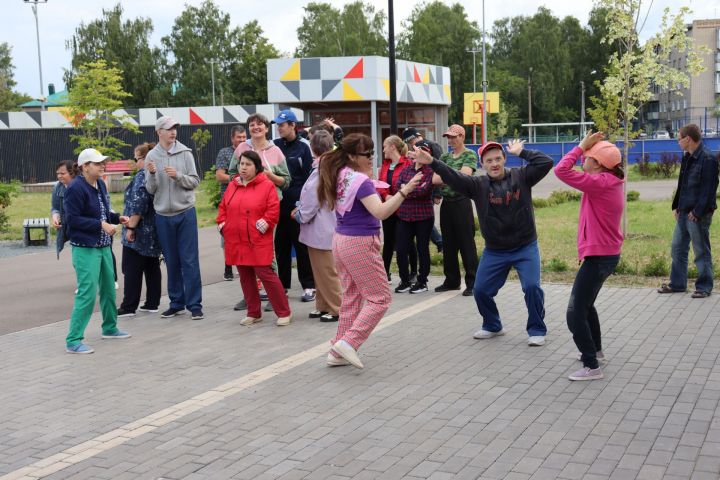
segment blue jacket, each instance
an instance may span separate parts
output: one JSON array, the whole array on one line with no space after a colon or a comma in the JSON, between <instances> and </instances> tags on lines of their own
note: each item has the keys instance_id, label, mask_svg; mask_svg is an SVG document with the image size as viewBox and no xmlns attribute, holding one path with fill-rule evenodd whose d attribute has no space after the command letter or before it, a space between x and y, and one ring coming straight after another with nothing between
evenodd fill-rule
<instances>
[{"instance_id":1,"label":"blue jacket","mask_svg":"<svg viewBox=\"0 0 720 480\"><path fill-rule=\"evenodd\" d=\"M126 240L126 229L124 228L121 241L122 245L132 249L141 255L147 257L159 257L161 253L161 249L157 235L155 221L155 212L153 202L153 196L148 193L145 187L145 170L142 169L137 172L132 180L125 189L124 196L125 207L124 214L129 217L135 215L140 215L141 219L134 229L135 233L135 239L132 243Z\"/></svg>"},{"instance_id":2,"label":"blue jacket","mask_svg":"<svg viewBox=\"0 0 720 480\"><path fill-rule=\"evenodd\" d=\"M312 170L313 160L310 148L308 142L297 135L294 141L287 141L282 138L275 139L274 142L280 149L284 155L291 178L290 186L283 192L283 196L281 202L281 215L290 213L295 207L297 201L299 201L303 186L309 177Z\"/></svg>"},{"instance_id":3,"label":"blue jacket","mask_svg":"<svg viewBox=\"0 0 720 480\"><path fill-rule=\"evenodd\" d=\"M681 165L677 188L673 199L672 208L684 213L692 211L695 216L700 218L708 214L712 214L717 207L716 202L716 193L718 186L718 162L714 155L701 143L694 152L684 154Z\"/></svg>"},{"instance_id":4,"label":"blue jacket","mask_svg":"<svg viewBox=\"0 0 720 480\"><path fill-rule=\"evenodd\" d=\"M59 215L61 224L60 228L56 232L56 250L57 258L59 259L60 252L62 251L67 240L67 226L65 222L65 217L63 203L64 195L67 187L62 183L58 181L53 189L51 200L51 216L57 213Z\"/></svg>"},{"instance_id":5,"label":"blue jacket","mask_svg":"<svg viewBox=\"0 0 720 480\"><path fill-rule=\"evenodd\" d=\"M68 238L73 245L92 247L100 243L102 230L101 211L98 201L98 191L100 192L107 218L107 222L113 224L119 224L119 215L111 210L109 197L105 184L100 178L97 182L97 189L90 185L82 175L78 175L70 184L65 192L63 205L64 207Z\"/></svg>"}]
</instances>

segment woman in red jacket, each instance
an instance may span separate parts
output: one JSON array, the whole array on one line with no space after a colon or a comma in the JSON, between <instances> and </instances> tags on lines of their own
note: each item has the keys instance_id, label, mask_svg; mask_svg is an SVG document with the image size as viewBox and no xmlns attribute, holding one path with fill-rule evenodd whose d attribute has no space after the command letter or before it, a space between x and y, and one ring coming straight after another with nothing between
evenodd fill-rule
<instances>
[{"instance_id":1,"label":"woman in red jacket","mask_svg":"<svg viewBox=\"0 0 720 480\"><path fill-rule=\"evenodd\" d=\"M236 265L240 275L240 282L248 308L248 316L239 323L248 326L262 320L261 305L255 278L260 278L278 317L276 324L280 326L289 325L291 318L291 314L287 298L280 279L271 267L274 255L273 246L273 231L279 219L279 201L274 184L264 175L262 162L258 154L249 150L242 153L238 165L238 175L230 182L220 205L217 220L218 227L225 240L226 265Z\"/></svg>"},{"instance_id":2,"label":"woman in red jacket","mask_svg":"<svg viewBox=\"0 0 720 480\"><path fill-rule=\"evenodd\" d=\"M400 172L414 162L406 157L408 150L407 144L395 134L385 139L383 143L383 161L378 174L378 180L387 183L390 187L376 189L384 202L387 197L397 193L396 183ZM383 241L382 257L389 284L391 280L390 266L396 247L396 237L398 217L394 212L390 217L382 221ZM412 283L416 282L418 261L417 252L414 243L407 248L410 268L410 275L409 279Z\"/></svg>"}]
</instances>

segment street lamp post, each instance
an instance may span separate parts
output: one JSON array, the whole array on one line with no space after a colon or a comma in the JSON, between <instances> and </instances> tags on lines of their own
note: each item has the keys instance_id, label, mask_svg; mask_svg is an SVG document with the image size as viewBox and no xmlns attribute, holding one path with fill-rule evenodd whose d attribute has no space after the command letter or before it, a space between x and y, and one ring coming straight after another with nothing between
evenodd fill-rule
<instances>
[{"instance_id":1,"label":"street lamp post","mask_svg":"<svg viewBox=\"0 0 720 480\"><path fill-rule=\"evenodd\" d=\"M473 93L477 92L476 91L476 54L481 51L473 47L473 49L467 49L466 52L473 54ZM473 123L473 143L476 143L476 139L477 133L476 125L477 124Z\"/></svg>"},{"instance_id":2,"label":"street lamp post","mask_svg":"<svg viewBox=\"0 0 720 480\"><path fill-rule=\"evenodd\" d=\"M47 0L24 0L24 2L30 4L35 17L36 29L37 46L38 54L39 76L40 88L40 93L41 109L44 110L44 90L42 74L41 51L40 45L39 30L39 26L37 8L38 3L47 3Z\"/></svg>"},{"instance_id":3,"label":"street lamp post","mask_svg":"<svg viewBox=\"0 0 720 480\"><path fill-rule=\"evenodd\" d=\"M214 59L210 59L211 67L211 78L212 92L212 96L213 106L216 106L215 86L214 65Z\"/></svg>"},{"instance_id":4,"label":"street lamp post","mask_svg":"<svg viewBox=\"0 0 720 480\"><path fill-rule=\"evenodd\" d=\"M585 85L584 81L580 81L581 89L581 101L580 124L581 122L580 129L580 138L584 138L586 134L585 119Z\"/></svg>"},{"instance_id":5,"label":"street lamp post","mask_svg":"<svg viewBox=\"0 0 720 480\"><path fill-rule=\"evenodd\" d=\"M532 80L531 82L533 68L530 66L528 76L528 121L529 125L528 130L529 128L528 135L528 141L531 142L533 141L532 136L533 129L532 124Z\"/></svg>"},{"instance_id":6,"label":"street lamp post","mask_svg":"<svg viewBox=\"0 0 720 480\"><path fill-rule=\"evenodd\" d=\"M482 128L482 141L484 144L487 140L487 89L486 68L486 57L485 34L485 1L483 0L482 3L482 67L483 81L482 80L483 95Z\"/></svg>"}]
</instances>

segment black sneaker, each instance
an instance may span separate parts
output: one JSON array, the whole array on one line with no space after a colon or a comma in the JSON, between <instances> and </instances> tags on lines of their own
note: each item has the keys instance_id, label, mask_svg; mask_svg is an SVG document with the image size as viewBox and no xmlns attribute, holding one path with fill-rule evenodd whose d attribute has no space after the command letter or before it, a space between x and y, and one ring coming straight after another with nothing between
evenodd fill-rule
<instances>
[{"instance_id":1,"label":"black sneaker","mask_svg":"<svg viewBox=\"0 0 720 480\"><path fill-rule=\"evenodd\" d=\"M469 296L474 296L473 289L474 288L468 287L462 292L462 296L468 297Z\"/></svg>"},{"instance_id":2,"label":"black sneaker","mask_svg":"<svg viewBox=\"0 0 720 480\"><path fill-rule=\"evenodd\" d=\"M247 303L245 299L243 298L242 300L235 305L233 309L236 311L240 311L248 309L247 308Z\"/></svg>"},{"instance_id":3,"label":"black sneaker","mask_svg":"<svg viewBox=\"0 0 720 480\"><path fill-rule=\"evenodd\" d=\"M177 309L170 307L165 311L161 313L161 317L164 318L169 318L173 317L177 315L182 315L186 313L186 309Z\"/></svg>"},{"instance_id":4,"label":"black sneaker","mask_svg":"<svg viewBox=\"0 0 720 480\"><path fill-rule=\"evenodd\" d=\"M224 274L224 280L227 281L232 281L234 278L233 272L231 266L226 265L225 267Z\"/></svg>"},{"instance_id":5,"label":"black sneaker","mask_svg":"<svg viewBox=\"0 0 720 480\"><path fill-rule=\"evenodd\" d=\"M411 286L412 286L410 282L404 282L400 281L402 282L396 287L395 292L398 293L404 293L408 292L411 288Z\"/></svg>"},{"instance_id":6,"label":"black sneaker","mask_svg":"<svg viewBox=\"0 0 720 480\"><path fill-rule=\"evenodd\" d=\"M201 320L205 318L201 309L199 309L197 310L192 311L191 316L192 314L191 319L194 320Z\"/></svg>"},{"instance_id":7,"label":"black sneaker","mask_svg":"<svg viewBox=\"0 0 720 480\"><path fill-rule=\"evenodd\" d=\"M122 308L118 308L117 312L117 316L118 318L123 317L128 317L135 316L135 312L134 311L126 310Z\"/></svg>"},{"instance_id":8,"label":"black sneaker","mask_svg":"<svg viewBox=\"0 0 720 480\"><path fill-rule=\"evenodd\" d=\"M159 308L157 307L150 307L146 305L141 305L138 310L144 312L150 312L155 313L159 311Z\"/></svg>"},{"instance_id":9,"label":"black sneaker","mask_svg":"<svg viewBox=\"0 0 720 480\"><path fill-rule=\"evenodd\" d=\"M455 290L460 290L460 286L455 287L451 287L443 283L437 287L435 287L434 291L438 293Z\"/></svg>"},{"instance_id":10,"label":"black sneaker","mask_svg":"<svg viewBox=\"0 0 720 480\"><path fill-rule=\"evenodd\" d=\"M416 283L410 288L409 293L414 294L426 292L428 291L428 288L426 283L420 284L421 283Z\"/></svg>"},{"instance_id":11,"label":"black sneaker","mask_svg":"<svg viewBox=\"0 0 720 480\"><path fill-rule=\"evenodd\" d=\"M327 313L319 317L321 322L337 322L339 319L339 315L333 315L329 313Z\"/></svg>"}]
</instances>

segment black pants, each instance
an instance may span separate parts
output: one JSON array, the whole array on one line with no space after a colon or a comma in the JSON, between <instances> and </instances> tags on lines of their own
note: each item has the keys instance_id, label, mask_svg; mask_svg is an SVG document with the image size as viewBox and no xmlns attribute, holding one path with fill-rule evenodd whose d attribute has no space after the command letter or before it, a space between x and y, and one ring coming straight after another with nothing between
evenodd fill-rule
<instances>
[{"instance_id":1,"label":"black pants","mask_svg":"<svg viewBox=\"0 0 720 480\"><path fill-rule=\"evenodd\" d=\"M614 271L619 261L620 255L610 256L591 256L585 258L576 276L573 286L566 315L568 328L573 335L573 339L578 349L582 355L581 359L584 366L593 369L599 368L596 353L602 350L601 333L598 315L594 304L598 294L604 282Z\"/></svg>"},{"instance_id":2,"label":"black pants","mask_svg":"<svg viewBox=\"0 0 720 480\"><path fill-rule=\"evenodd\" d=\"M458 260L458 252L460 253L465 271L465 284L467 288L473 288L478 264L477 250L474 239L475 232L473 211L470 199L464 199L455 201L443 199L440 209L440 222L443 240L443 269L445 277L444 284L452 289L461 286L460 268Z\"/></svg>"},{"instance_id":3,"label":"black pants","mask_svg":"<svg viewBox=\"0 0 720 480\"><path fill-rule=\"evenodd\" d=\"M146 300L145 305L149 308L154 309L158 308L161 295L161 282L162 278L159 258L143 256L133 249L123 245L122 260L122 271L124 275L124 297L122 302L120 308L127 311L136 311L140 302L143 274L145 278L146 288Z\"/></svg>"},{"instance_id":4,"label":"black pants","mask_svg":"<svg viewBox=\"0 0 720 480\"><path fill-rule=\"evenodd\" d=\"M315 288L311 266L306 246L299 241L300 228L298 223L290 217L290 212L284 212L281 208L280 219L275 234L274 244L275 246L275 253L278 266L278 275L285 289L291 289L292 257L292 248L294 247L296 253L298 278L303 289Z\"/></svg>"},{"instance_id":5,"label":"black pants","mask_svg":"<svg viewBox=\"0 0 720 480\"><path fill-rule=\"evenodd\" d=\"M385 270L388 276L390 276L390 268L396 248L397 224L399 220L396 214L394 214L382 221L383 237L384 240L382 254ZM418 265L417 251L413 243L413 248L408 249L408 255L411 275L417 274L417 263Z\"/></svg>"},{"instance_id":6,"label":"black pants","mask_svg":"<svg viewBox=\"0 0 720 480\"><path fill-rule=\"evenodd\" d=\"M430 271L430 254L429 250L430 236L434 222L434 217L429 219L412 222L408 222L398 219L396 241L397 261L402 282L408 282L410 277L408 257L410 251L414 249L416 244L419 263L419 269L417 277L417 283L422 285L427 283L427 279ZM413 238L416 242L413 246Z\"/></svg>"}]
</instances>

